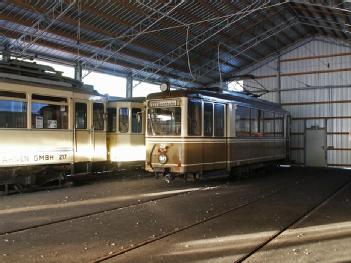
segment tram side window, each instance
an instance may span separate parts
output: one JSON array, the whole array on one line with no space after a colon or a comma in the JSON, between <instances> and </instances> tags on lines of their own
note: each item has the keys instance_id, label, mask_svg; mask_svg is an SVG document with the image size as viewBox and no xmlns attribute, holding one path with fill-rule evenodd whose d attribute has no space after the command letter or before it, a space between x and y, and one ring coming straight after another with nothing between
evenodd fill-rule
<instances>
[{"instance_id":1,"label":"tram side window","mask_svg":"<svg viewBox=\"0 0 351 263\"><path fill-rule=\"evenodd\" d=\"M258 121L259 127L258 126L259 133L258 135L260 136L263 136L264 128L264 111L260 110L259 109L258 115L259 113L258 119L259 117L259 123Z\"/></svg>"},{"instance_id":2,"label":"tram side window","mask_svg":"<svg viewBox=\"0 0 351 263\"><path fill-rule=\"evenodd\" d=\"M107 129L108 132L115 132L116 130L116 108L108 108L107 110L108 114Z\"/></svg>"},{"instance_id":3,"label":"tram side window","mask_svg":"<svg viewBox=\"0 0 351 263\"><path fill-rule=\"evenodd\" d=\"M181 135L181 107L170 107L168 108L153 108L149 109L147 114L148 118L148 134L153 136L162 135L177 136Z\"/></svg>"},{"instance_id":4,"label":"tram side window","mask_svg":"<svg viewBox=\"0 0 351 263\"><path fill-rule=\"evenodd\" d=\"M119 111L119 132L123 133L127 133L129 130L129 109L127 108L120 108Z\"/></svg>"},{"instance_id":5,"label":"tram side window","mask_svg":"<svg viewBox=\"0 0 351 263\"><path fill-rule=\"evenodd\" d=\"M259 130L259 111L256 109L251 109L251 136L258 136Z\"/></svg>"},{"instance_id":6,"label":"tram side window","mask_svg":"<svg viewBox=\"0 0 351 263\"><path fill-rule=\"evenodd\" d=\"M32 102L32 127L38 129L44 128L45 129L68 129L68 107L64 105L56 105L44 103L40 103Z\"/></svg>"},{"instance_id":7,"label":"tram side window","mask_svg":"<svg viewBox=\"0 0 351 263\"><path fill-rule=\"evenodd\" d=\"M250 109L246 107L241 106L237 106L236 111L236 136L239 137L245 137L250 136Z\"/></svg>"},{"instance_id":8,"label":"tram side window","mask_svg":"<svg viewBox=\"0 0 351 263\"><path fill-rule=\"evenodd\" d=\"M132 133L141 133L142 131L142 109L138 108L132 108Z\"/></svg>"},{"instance_id":9,"label":"tram side window","mask_svg":"<svg viewBox=\"0 0 351 263\"><path fill-rule=\"evenodd\" d=\"M104 104L100 103L93 103L93 120L94 130L104 130Z\"/></svg>"},{"instance_id":10,"label":"tram side window","mask_svg":"<svg viewBox=\"0 0 351 263\"><path fill-rule=\"evenodd\" d=\"M211 103L204 103L204 136L213 136L213 104Z\"/></svg>"},{"instance_id":11,"label":"tram side window","mask_svg":"<svg viewBox=\"0 0 351 263\"><path fill-rule=\"evenodd\" d=\"M274 113L272 112L265 111L264 114L264 136L269 137L275 136L274 135Z\"/></svg>"},{"instance_id":12,"label":"tram side window","mask_svg":"<svg viewBox=\"0 0 351 263\"><path fill-rule=\"evenodd\" d=\"M280 114L275 114L275 133L274 133L276 137L283 137L284 135L284 115Z\"/></svg>"},{"instance_id":13,"label":"tram side window","mask_svg":"<svg viewBox=\"0 0 351 263\"><path fill-rule=\"evenodd\" d=\"M0 128L26 128L27 126L27 103L22 101L2 100L0 98Z\"/></svg>"},{"instance_id":14,"label":"tram side window","mask_svg":"<svg viewBox=\"0 0 351 263\"><path fill-rule=\"evenodd\" d=\"M215 118L214 127L214 135L220 137L224 136L224 120L225 116L224 111L224 105L220 104L214 104L214 120Z\"/></svg>"},{"instance_id":15,"label":"tram side window","mask_svg":"<svg viewBox=\"0 0 351 263\"><path fill-rule=\"evenodd\" d=\"M76 129L86 129L87 127L87 104L85 103L75 103L75 125Z\"/></svg>"},{"instance_id":16,"label":"tram side window","mask_svg":"<svg viewBox=\"0 0 351 263\"><path fill-rule=\"evenodd\" d=\"M188 103L188 135L193 136L201 136L202 120L202 116L201 111L202 105L201 101L189 100Z\"/></svg>"}]
</instances>

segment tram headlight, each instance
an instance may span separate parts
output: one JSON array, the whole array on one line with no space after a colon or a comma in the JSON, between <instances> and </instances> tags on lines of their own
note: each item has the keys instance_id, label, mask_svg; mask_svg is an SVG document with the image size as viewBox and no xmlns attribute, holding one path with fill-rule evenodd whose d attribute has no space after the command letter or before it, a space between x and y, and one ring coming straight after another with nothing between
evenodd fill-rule
<instances>
[{"instance_id":1,"label":"tram headlight","mask_svg":"<svg viewBox=\"0 0 351 263\"><path fill-rule=\"evenodd\" d=\"M167 156L164 154L160 154L158 158L158 159L161 164L165 164L168 160Z\"/></svg>"}]
</instances>

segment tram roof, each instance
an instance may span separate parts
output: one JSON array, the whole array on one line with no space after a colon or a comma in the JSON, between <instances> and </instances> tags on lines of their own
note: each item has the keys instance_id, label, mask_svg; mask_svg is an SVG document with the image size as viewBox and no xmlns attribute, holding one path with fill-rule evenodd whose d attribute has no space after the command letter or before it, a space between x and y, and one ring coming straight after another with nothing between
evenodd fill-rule
<instances>
[{"instance_id":1,"label":"tram roof","mask_svg":"<svg viewBox=\"0 0 351 263\"><path fill-rule=\"evenodd\" d=\"M236 102L237 103L246 106L256 107L262 109L271 110L276 112L289 113L278 104L274 103L251 96L248 95L241 92L227 91L216 89L211 90L193 89L182 89L180 90L174 90L168 91L149 94L147 97L147 100L158 99L160 100L181 97L185 97L197 99L208 99L214 101Z\"/></svg>"},{"instance_id":2,"label":"tram roof","mask_svg":"<svg viewBox=\"0 0 351 263\"><path fill-rule=\"evenodd\" d=\"M54 88L60 90L64 90L71 91L99 96L105 96L98 93L91 85L87 85L79 81L62 75L62 72L57 71L50 66L42 65L38 64L34 62L29 62L17 60L9 60L7 61L0 61L0 81L5 82L14 83L24 85L30 85L48 88Z\"/></svg>"},{"instance_id":3,"label":"tram roof","mask_svg":"<svg viewBox=\"0 0 351 263\"><path fill-rule=\"evenodd\" d=\"M135 97L131 98L115 97L109 97L108 100L108 102L138 102L142 103L147 99L144 97Z\"/></svg>"}]
</instances>

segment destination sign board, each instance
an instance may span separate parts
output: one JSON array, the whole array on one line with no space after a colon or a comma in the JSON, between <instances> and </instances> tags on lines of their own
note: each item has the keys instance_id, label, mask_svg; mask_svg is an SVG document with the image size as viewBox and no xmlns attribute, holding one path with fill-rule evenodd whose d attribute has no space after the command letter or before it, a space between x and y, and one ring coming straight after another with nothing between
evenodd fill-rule
<instances>
[{"instance_id":1,"label":"destination sign board","mask_svg":"<svg viewBox=\"0 0 351 263\"><path fill-rule=\"evenodd\" d=\"M180 106L180 100L176 100L172 99L174 100L161 100L149 101L149 107L169 107Z\"/></svg>"}]
</instances>

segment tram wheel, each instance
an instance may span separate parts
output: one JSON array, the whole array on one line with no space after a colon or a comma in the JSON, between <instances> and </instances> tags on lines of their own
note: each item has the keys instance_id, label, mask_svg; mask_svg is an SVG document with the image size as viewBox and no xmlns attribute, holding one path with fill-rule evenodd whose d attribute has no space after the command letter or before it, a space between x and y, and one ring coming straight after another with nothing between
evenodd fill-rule
<instances>
[{"instance_id":1,"label":"tram wheel","mask_svg":"<svg viewBox=\"0 0 351 263\"><path fill-rule=\"evenodd\" d=\"M19 183L13 185L15 191L19 193L23 193L25 189L25 186L21 184L17 184Z\"/></svg>"},{"instance_id":2,"label":"tram wheel","mask_svg":"<svg viewBox=\"0 0 351 263\"><path fill-rule=\"evenodd\" d=\"M193 173L193 180L196 182L200 180L200 173Z\"/></svg>"},{"instance_id":3,"label":"tram wheel","mask_svg":"<svg viewBox=\"0 0 351 263\"><path fill-rule=\"evenodd\" d=\"M165 176L165 180L168 184L169 183L175 179L174 175L169 173L168 172Z\"/></svg>"}]
</instances>

